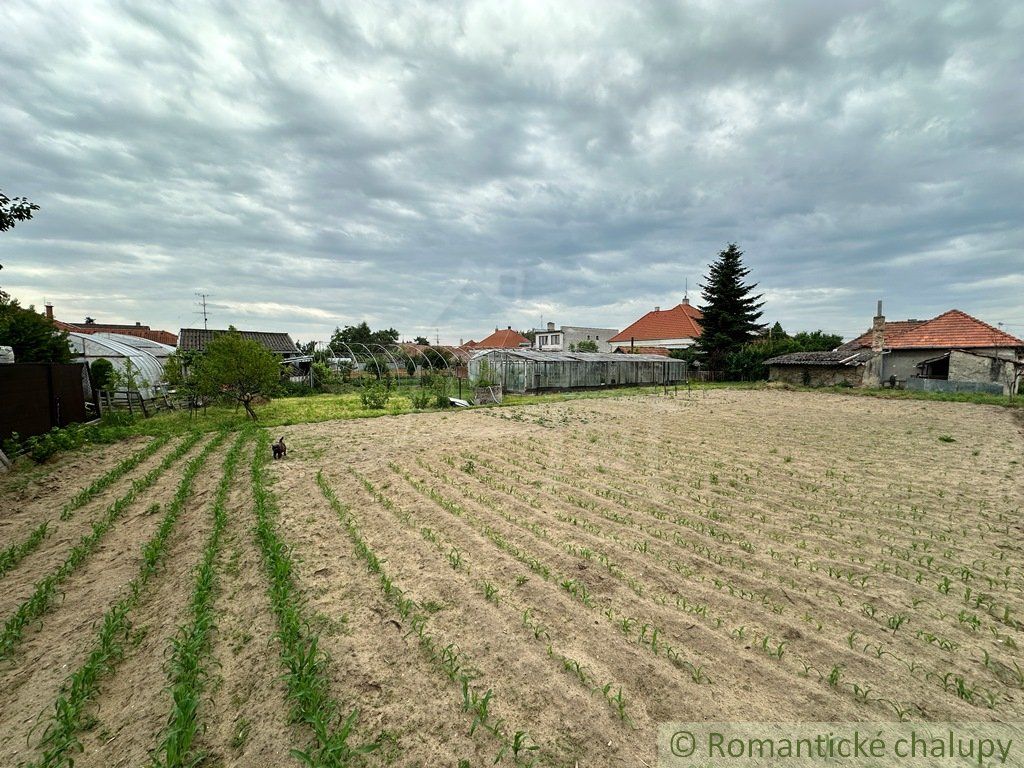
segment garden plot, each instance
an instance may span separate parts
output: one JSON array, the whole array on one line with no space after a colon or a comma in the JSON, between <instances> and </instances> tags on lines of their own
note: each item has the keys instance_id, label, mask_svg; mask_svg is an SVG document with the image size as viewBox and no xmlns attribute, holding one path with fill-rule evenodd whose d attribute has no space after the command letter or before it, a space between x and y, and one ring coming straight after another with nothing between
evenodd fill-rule
<instances>
[{"instance_id":1,"label":"garden plot","mask_svg":"<svg viewBox=\"0 0 1024 768\"><path fill-rule=\"evenodd\" d=\"M0 763L34 765L396 765L653 766L656 725L666 720L1019 720L1024 714L1021 517L1024 502L1021 425L1009 410L960 404L907 402L777 391L714 391L686 396L635 396L276 428L199 434L121 445L73 482L5 482L2 504L33 487L31 504L7 517L0 543ZM289 458L271 463L268 443L285 434Z\"/></svg>"},{"instance_id":2,"label":"garden plot","mask_svg":"<svg viewBox=\"0 0 1024 768\"><path fill-rule=\"evenodd\" d=\"M399 595L375 627L346 626L345 652L361 657L382 629L411 633L407 647L434 668L437 700L455 701L465 722L494 754L507 753L517 732L543 763L592 765L652 763L654 729L663 720L939 720L1013 720L1024 714L1024 662L1019 647L1024 613L1020 512L1024 505L1021 427L1010 411L962 404L902 402L803 393L718 391L690 396L607 399L396 419L367 425L314 425L285 429L293 454L275 482L284 518L295 518L296 557L309 566L308 589L331 594L334 611L352 617L364 601L334 579L339 535L314 496L318 489L382 566L362 579ZM458 654L498 726L491 732L438 649ZM410 681L382 668L378 685L400 697ZM397 748L417 749L399 736Z\"/></svg>"}]
</instances>

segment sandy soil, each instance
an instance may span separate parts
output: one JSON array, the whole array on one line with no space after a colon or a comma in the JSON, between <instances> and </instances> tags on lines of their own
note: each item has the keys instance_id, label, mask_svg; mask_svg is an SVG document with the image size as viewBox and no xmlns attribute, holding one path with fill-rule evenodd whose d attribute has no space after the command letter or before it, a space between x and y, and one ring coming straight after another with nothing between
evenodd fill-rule
<instances>
[{"instance_id":1,"label":"sandy soil","mask_svg":"<svg viewBox=\"0 0 1024 768\"><path fill-rule=\"evenodd\" d=\"M317 510L315 472L322 468L400 584L421 602L443 606L431 620L444 638L462 647L495 691L502 718L529 724L529 733L555 764L624 765L653 760L653 731L666 719L1017 719L1024 711L1020 684L1011 672L1020 659L1022 563L1018 511L1024 502L1020 452L1020 426L1010 411L962 404L903 402L801 393L720 391L692 397L608 399L348 424L301 425L287 429L291 458L279 481L285 517L301 521L293 526L299 553L321 565L343 538ZM579 661L598 683L612 682L626 694L631 725L621 723L603 699L563 669L560 656ZM660 641L706 673L701 682L640 640L638 627L658 627ZM554 656L521 625L525 609L547 627ZM565 579L586 585L590 608L559 585ZM470 572L453 572L445 552L459 549ZM520 553L519 559L495 545L485 532L497 532ZM545 563L553 575L545 580L525 566L523 558ZM485 600L483 581L499 588L499 605ZM631 636L615 627L624 618L636 620ZM380 496L368 495L358 478L370 481Z\"/></svg>"},{"instance_id":2,"label":"sandy soil","mask_svg":"<svg viewBox=\"0 0 1024 768\"><path fill-rule=\"evenodd\" d=\"M195 446L131 504L123 516L106 534L95 551L62 585L62 599L41 619L25 630L24 639L11 659L0 666L0 764L13 764L13 758L23 759L30 754L28 734L40 715L49 711L62 683L85 659L95 639L95 624L123 592L126 585L138 572L142 547L158 527L161 515L151 511L152 504L170 499L178 482L180 466L201 450L202 444ZM51 566L57 568L67 553L54 550ZM19 568L8 580L16 584L23 574ZM16 605L2 615L5 621Z\"/></svg>"},{"instance_id":3,"label":"sandy soil","mask_svg":"<svg viewBox=\"0 0 1024 768\"><path fill-rule=\"evenodd\" d=\"M36 526L44 520L56 520L61 509L75 494L114 467L117 463L140 450L149 442L150 438L136 437L111 445L95 445L55 457L40 466L22 460L14 472L0 473L0 497L4 502L0 510L0 549L23 539Z\"/></svg>"},{"instance_id":4,"label":"sandy soil","mask_svg":"<svg viewBox=\"0 0 1024 768\"><path fill-rule=\"evenodd\" d=\"M291 764L289 749L303 746L305 736L289 723L285 701L286 687L282 679L274 624L259 552L252 531L255 521L252 511L252 496L246 475L246 466L242 465L228 501L228 518L219 565L220 589L215 606L217 622L213 654L219 665L211 682L211 696L204 714L208 727L201 739L201 748L209 753L212 765L270 768Z\"/></svg>"},{"instance_id":5,"label":"sandy soil","mask_svg":"<svg viewBox=\"0 0 1024 768\"><path fill-rule=\"evenodd\" d=\"M61 504L40 506L36 511L38 518L16 535L14 542L22 541L30 530L43 520L49 521L48 535L35 550L23 558L16 567L3 576L2 583L4 588L0 594L0 616L6 616L33 591L35 584L61 564L71 547L91 531L92 525L100 519L109 505L125 494L135 480L142 477L158 465L180 444L177 440L172 440L130 472L100 493L93 499L73 512L68 520L60 520ZM176 471L172 467L161 479L163 489L168 482L175 482ZM81 487L86 487L95 478L91 478ZM161 495L146 497L160 500Z\"/></svg>"},{"instance_id":6,"label":"sandy soil","mask_svg":"<svg viewBox=\"0 0 1024 768\"><path fill-rule=\"evenodd\" d=\"M689 396L638 396L277 428L288 439L289 458L270 465L281 536L292 546L310 625L328 655L331 690L345 711L359 709L354 743L380 739L381 749L361 760L367 766L484 765L493 761L501 742L463 711L463 692L423 653L413 630L358 558L342 521L316 486L320 470L395 583L414 599L435 642L458 649L479 690L493 692L491 711L505 733L526 730L543 766L653 766L654 732L665 720L1018 720L1024 717L1024 558L1020 512L1024 507L1024 421L1008 409L791 392L721 390ZM256 544L248 473L240 469L229 498L229 520L220 561L214 675L204 704L202 745L212 765L296 765L288 750L306 747L310 734L290 724L266 579ZM183 619L194 566L210 525L209 512L225 445L201 475L172 545L168 568L155 578L134 619L131 648L95 703L96 724L84 737L83 765L143 764L168 714L164 662L168 639ZM89 562L67 580L64 602L28 633L17 655L0 672L0 764L28 758L25 735L90 645L94 622L138 569L138 549L158 522L145 508L172 496L180 463L139 499ZM6 617L117 492L113 489L78 514L8 576L0 604ZM15 523L28 530L93 478L83 472L75 484L38 477L19 486L0 483L0 504L34 493ZM106 469L130 451L94 459Z\"/></svg>"}]
</instances>

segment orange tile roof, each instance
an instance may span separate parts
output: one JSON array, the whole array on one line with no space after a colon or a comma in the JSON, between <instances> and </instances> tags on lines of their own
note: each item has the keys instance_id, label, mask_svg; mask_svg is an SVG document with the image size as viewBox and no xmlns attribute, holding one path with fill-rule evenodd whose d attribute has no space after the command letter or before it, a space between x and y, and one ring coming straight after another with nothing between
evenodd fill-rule
<instances>
[{"instance_id":1,"label":"orange tile roof","mask_svg":"<svg viewBox=\"0 0 1024 768\"><path fill-rule=\"evenodd\" d=\"M54 320L54 324L59 330L87 334L104 332L135 336L171 346L177 346L177 335L167 331L152 329L148 326L87 323L75 324Z\"/></svg>"},{"instance_id":2,"label":"orange tile roof","mask_svg":"<svg viewBox=\"0 0 1024 768\"><path fill-rule=\"evenodd\" d=\"M702 332L698 321L702 318L701 310L685 302L667 310L657 310L649 312L619 333L608 340L612 343L629 342L632 338L637 341L671 339L698 338Z\"/></svg>"},{"instance_id":3,"label":"orange tile roof","mask_svg":"<svg viewBox=\"0 0 1024 768\"><path fill-rule=\"evenodd\" d=\"M889 347L889 342L927 322L922 320L905 320L903 321L888 321L884 323L884 335L885 345ZM863 335L841 345L840 349L850 349L871 348L873 340L873 330L869 329Z\"/></svg>"},{"instance_id":4,"label":"orange tile roof","mask_svg":"<svg viewBox=\"0 0 1024 768\"><path fill-rule=\"evenodd\" d=\"M518 348L524 344L529 346L530 342L526 337L510 329L504 330L497 330L475 345L476 348L487 349Z\"/></svg>"},{"instance_id":5,"label":"orange tile roof","mask_svg":"<svg viewBox=\"0 0 1024 768\"><path fill-rule=\"evenodd\" d=\"M957 309L952 309L898 336L890 342L886 339L885 346L895 349L924 348L959 348L1024 347L1024 341L987 324Z\"/></svg>"}]
</instances>

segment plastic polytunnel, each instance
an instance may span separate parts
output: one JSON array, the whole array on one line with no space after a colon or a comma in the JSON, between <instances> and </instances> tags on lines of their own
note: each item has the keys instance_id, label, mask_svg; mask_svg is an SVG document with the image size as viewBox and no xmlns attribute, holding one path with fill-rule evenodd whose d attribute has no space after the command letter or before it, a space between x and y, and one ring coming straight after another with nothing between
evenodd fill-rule
<instances>
[{"instance_id":1,"label":"plastic polytunnel","mask_svg":"<svg viewBox=\"0 0 1024 768\"><path fill-rule=\"evenodd\" d=\"M145 399L150 399L155 396L154 387L164 380L163 366L167 356L174 351L173 347L141 338L122 336L118 334L85 334L74 332L68 332L68 339L73 358L77 362L91 363L101 358L108 360L116 370L123 373L127 369L130 362L138 383L140 395Z\"/></svg>"}]
</instances>

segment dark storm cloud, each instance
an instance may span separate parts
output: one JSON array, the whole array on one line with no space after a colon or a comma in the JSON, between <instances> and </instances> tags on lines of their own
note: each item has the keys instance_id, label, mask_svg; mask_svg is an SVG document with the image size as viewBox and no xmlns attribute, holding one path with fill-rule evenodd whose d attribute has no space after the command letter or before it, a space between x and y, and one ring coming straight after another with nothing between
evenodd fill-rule
<instances>
[{"instance_id":1,"label":"dark storm cloud","mask_svg":"<svg viewBox=\"0 0 1024 768\"><path fill-rule=\"evenodd\" d=\"M42 204L39 216L0 239L4 287L26 301L53 300L64 319L140 320L171 329L195 323L193 292L212 292L214 324L287 329L302 338L324 337L334 325L365 319L416 334L478 338L496 325L530 326L544 320L622 326L653 306L675 304L688 281L693 294L710 258L729 241L739 241L766 299L766 318L794 329L818 327L851 335L865 328L877 297L885 298L889 316L931 316L954 305L1024 334L1024 128L1023 11L1014 3L724 3L391 4L251 2L240 6L125 2L14 2L0 6L5 87L0 97L0 187Z\"/></svg>"}]
</instances>

